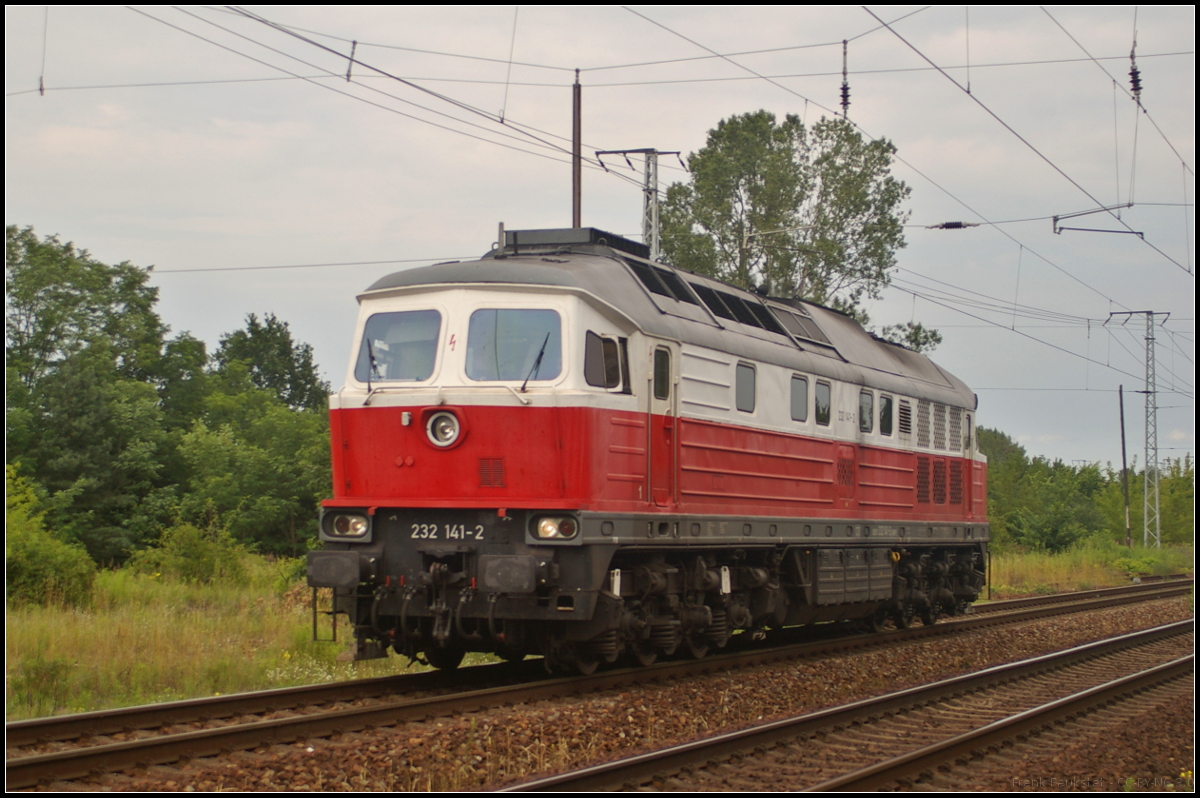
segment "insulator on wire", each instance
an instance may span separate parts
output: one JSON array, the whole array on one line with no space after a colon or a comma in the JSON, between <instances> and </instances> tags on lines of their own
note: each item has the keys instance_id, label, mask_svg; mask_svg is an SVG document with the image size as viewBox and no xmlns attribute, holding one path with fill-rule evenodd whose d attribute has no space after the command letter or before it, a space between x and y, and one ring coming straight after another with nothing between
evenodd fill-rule
<instances>
[{"instance_id":1,"label":"insulator on wire","mask_svg":"<svg viewBox=\"0 0 1200 798\"><path fill-rule=\"evenodd\" d=\"M1140 95L1142 88L1140 77L1140 72L1137 67L1135 58L1136 48L1136 37L1130 54L1131 68L1129 73L1130 77L1132 93L1136 102L1140 105Z\"/></svg>"},{"instance_id":2,"label":"insulator on wire","mask_svg":"<svg viewBox=\"0 0 1200 798\"><path fill-rule=\"evenodd\" d=\"M850 102L850 92L848 82L847 57L847 52L848 44L847 40L843 40L843 82L841 88L841 103L843 111L843 118L848 118L848 109Z\"/></svg>"}]
</instances>

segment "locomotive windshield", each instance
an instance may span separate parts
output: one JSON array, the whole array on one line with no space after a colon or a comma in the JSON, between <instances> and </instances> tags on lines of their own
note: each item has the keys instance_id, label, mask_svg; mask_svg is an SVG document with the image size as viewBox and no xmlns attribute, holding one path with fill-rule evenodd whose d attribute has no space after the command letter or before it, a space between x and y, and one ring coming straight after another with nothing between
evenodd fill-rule
<instances>
[{"instance_id":1,"label":"locomotive windshield","mask_svg":"<svg viewBox=\"0 0 1200 798\"><path fill-rule=\"evenodd\" d=\"M561 324L558 312L548 309L479 309L470 316L466 368L468 378L477 381L523 380L542 381L557 378L561 370Z\"/></svg>"},{"instance_id":2,"label":"locomotive windshield","mask_svg":"<svg viewBox=\"0 0 1200 798\"><path fill-rule=\"evenodd\" d=\"M355 370L355 378L360 382L385 381L423 381L429 379L433 372L441 323L441 314L435 309L374 314L368 319Z\"/></svg>"}]
</instances>

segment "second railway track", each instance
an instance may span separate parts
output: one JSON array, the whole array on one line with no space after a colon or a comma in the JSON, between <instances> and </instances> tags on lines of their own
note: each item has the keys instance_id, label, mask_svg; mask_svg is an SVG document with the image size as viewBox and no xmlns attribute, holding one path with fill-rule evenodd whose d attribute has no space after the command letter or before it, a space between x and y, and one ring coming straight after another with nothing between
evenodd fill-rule
<instances>
[{"instance_id":1,"label":"second railway track","mask_svg":"<svg viewBox=\"0 0 1200 798\"><path fill-rule=\"evenodd\" d=\"M1194 623L1185 621L862 701L512 787L516 791L580 791L606 789L641 789L747 791L778 789L847 790L859 791L885 789L956 757L979 755L980 751L1125 694L1193 674Z\"/></svg>"}]
</instances>

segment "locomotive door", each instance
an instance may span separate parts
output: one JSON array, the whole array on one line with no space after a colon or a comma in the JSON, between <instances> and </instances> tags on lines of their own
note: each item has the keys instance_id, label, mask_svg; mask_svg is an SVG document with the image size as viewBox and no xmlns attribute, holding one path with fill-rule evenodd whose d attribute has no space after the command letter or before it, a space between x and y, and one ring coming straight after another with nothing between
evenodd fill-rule
<instances>
[{"instance_id":1,"label":"locomotive door","mask_svg":"<svg viewBox=\"0 0 1200 798\"><path fill-rule=\"evenodd\" d=\"M666 507L676 504L676 481L678 444L677 397L678 392L677 367L679 356L679 345L668 342L655 342L650 349L650 372L648 378L648 415L647 419L649 463L647 474L648 485L647 498L657 506Z\"/></svg>"}]
</instances>

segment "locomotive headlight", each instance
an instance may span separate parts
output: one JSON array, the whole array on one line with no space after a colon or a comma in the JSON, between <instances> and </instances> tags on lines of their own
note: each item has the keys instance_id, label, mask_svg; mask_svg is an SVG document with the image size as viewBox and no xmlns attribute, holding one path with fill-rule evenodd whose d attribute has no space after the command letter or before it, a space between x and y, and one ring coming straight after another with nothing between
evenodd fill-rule
<instances>
[{"instance_id":1,"label":"locomotive headlight","mask_svg":"<svg viewBox=\"0 0 1200 798\"><path fill-rule=\"evenodd\" d=\"M430 417L426 425L428 438L432 444L440 448L451 447L458 439L461 432L461 426L457 417L452 413L444 411L436 413Z\"/></svg>"},{"instance_id":2,"label":"locomotive headlight","mask_svg":"<svg viewBox=\"0 0 1200 798\"><path fill-rule=\"evenodd\" d=\"M367 534L370 528L369 520L366 516L349 513L342 513L327 517L325 524L326 534L332 537L343 538L359 538Z\"/></svg>"},{"instance_id":3,"label":"locomotive headlight","mask_svg":"<svg viewBox=\"0 0 1200 798\"><path fill-rule=\"evenodd\" d=\"M572 518L543 517L539 520L536 526L535 534L537 538L545 540L568 540L574 538L578 531L577 522Z\"/></svg>"}]
</instances>

